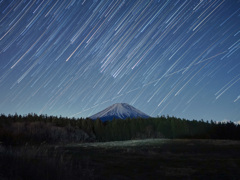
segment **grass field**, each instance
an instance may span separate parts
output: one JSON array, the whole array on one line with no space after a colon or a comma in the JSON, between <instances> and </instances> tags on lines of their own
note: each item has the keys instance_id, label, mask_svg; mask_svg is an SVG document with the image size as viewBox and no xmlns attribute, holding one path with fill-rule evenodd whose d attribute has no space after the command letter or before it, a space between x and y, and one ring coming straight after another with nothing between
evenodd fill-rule
<instances>
[{"instance_id":1,"label":"grass field","mask_svg":"<svg viewBox=\"0 0 240 180\"><path fill-rule=\"evenodd\" d=\"M240 179L240 141L218 140L187 140L150 139L145 140L138 140L94 143L72 144L61 146L57 146L43 145L39 147L27 146L15 148L9 147L2 147L0 150L0 179L64 179L232 179Z\"/></svg>"}]
</instances>

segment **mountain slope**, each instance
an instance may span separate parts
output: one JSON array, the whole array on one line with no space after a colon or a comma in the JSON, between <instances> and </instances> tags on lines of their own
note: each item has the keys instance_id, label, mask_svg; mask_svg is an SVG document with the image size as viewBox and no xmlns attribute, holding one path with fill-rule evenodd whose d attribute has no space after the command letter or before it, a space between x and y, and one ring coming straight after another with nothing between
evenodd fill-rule
<instances>
[{"instance_id":1,"label":"mountain slope","mask_svg":"<svg viewBox=\"0 0 240 180\"><path fill-rule=\"evenodd\" d=\"M98 118L102 120L103 121L117 119L135 118L139 117L142 118L147 118L151 117L144 113L130 105L126 103L116 103L101 111L89 117L89 118L94 120Z\"/></svg>"}]
</instances>

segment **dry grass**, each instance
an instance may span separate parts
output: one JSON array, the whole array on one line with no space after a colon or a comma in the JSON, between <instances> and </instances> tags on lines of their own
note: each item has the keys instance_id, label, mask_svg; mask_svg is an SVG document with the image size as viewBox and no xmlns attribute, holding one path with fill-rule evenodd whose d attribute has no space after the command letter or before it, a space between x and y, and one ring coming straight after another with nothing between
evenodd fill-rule
<instances>
[{"instance_id":1,"label":"dry grass","mask_svg":"<svg viewBox=\"0 0 240 180\"><path fill-rule=\"evenodd\" d=\"M15 148L9 147L0 147L0 178L13 179L80 179L240 179L240 141L214 140L174 140L150 139L148 140L140 140L115 142L97 143L74 144L63 146L51 146L47 145L35 146L27 146Z\"/></svg>"}]
</instances>

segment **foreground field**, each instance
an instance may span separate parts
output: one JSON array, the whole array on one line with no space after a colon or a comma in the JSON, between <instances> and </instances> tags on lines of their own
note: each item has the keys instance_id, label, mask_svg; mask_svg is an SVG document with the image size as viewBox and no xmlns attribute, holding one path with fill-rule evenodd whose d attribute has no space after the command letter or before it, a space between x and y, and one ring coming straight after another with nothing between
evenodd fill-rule
<instances>
[{"instance_id":1,"label":"foreground field","mask_svg":"<svg viewBox=\"0 0 240 180\"><path fill-rule=\"evenodd\" d=\"M240 141L216 140L178 140L156 139L148 139L146 140L118 141L114 142L96 143L73 144L62 146L50 146L43 145L39 147L25 147L8 149L2 147L0 159L0 177L8 179L100 179L240 179Z\"/></svg>"}]
</instances>

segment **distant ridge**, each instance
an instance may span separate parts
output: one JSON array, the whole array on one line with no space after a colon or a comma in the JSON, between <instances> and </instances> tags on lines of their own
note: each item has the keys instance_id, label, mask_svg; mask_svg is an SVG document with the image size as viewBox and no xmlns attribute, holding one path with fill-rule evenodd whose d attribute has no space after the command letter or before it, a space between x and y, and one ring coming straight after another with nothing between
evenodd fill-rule
<instances>
[{"instance_id":1,"label":"distant ridge","mask_svg":"<svg viewBox=\"0 0 240 180\"><path fill-rule=\"evenodd\" d=\"M151 117L137 109L130 105L126 103L116 103L101 111L89 117L91 119L95 120L99 118L99 119L103 121L117 119L137 118L143 118L145 119Z\"/></svg>"}]
</instances>

